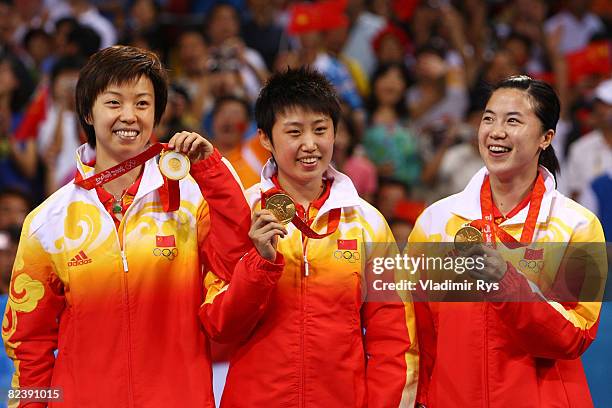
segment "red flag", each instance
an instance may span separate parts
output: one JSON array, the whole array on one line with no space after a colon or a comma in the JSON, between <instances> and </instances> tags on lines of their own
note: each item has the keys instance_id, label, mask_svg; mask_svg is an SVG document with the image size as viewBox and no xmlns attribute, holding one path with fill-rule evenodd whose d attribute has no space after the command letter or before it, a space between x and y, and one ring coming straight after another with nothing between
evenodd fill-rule
<instances>
[{"instance_id":1,"label":"red flag","mask_svg":"<svg viewBox=\"0 0 612 408\"><path fill-rule=\"evenodd\" d=\"M566 56L570 83L575 84L585 77L596 74L604 76L608 76L612 69L612 42L608 41L597 41L591 43L581 50L571 53Z\"/></svg>"},{"instance_id":2,"label":"red flag","mask_svg":"<svg viewBox=\"0 0 612 408\"><path fill-rule=\"evenodd\" d=\"M527 260L542 260L543 258L543 254L544 250L543 248L539 249L535 249L527 248L525 250L524 259Z\"/></svg>"},{"instance_id":3,"label":"red flag","mask_svg":"<svg viewBox=\"0 0 612 408\"><path fill-rule=\"evenodd\" d=\"M174 235L170 235L168 236L156 236L156 246L159 247L174 247L176 246L175 241L175 237Z\"/></svg>"},{"instance_id":4,"label":"red flag","mask_svg":"<svg viewBox=\"0 0 612 408\"><path fill-rule=\"evenodd\" d=\"M338 250L357 250L357 241L356 239L346 240L338 239L337 242Z\"/></svg>"}]
</instances>

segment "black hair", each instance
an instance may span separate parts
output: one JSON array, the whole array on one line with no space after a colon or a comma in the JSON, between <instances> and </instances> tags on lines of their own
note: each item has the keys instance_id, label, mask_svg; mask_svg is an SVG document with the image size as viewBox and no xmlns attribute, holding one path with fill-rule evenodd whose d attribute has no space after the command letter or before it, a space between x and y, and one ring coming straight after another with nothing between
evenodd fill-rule
<instances>
[{"instance_id":1,"label":"black hair","mask_svg":"<svg viewBox=\"0 0 612 408\"><path fill-rule=\"evenodd\" d=\"M220 97L216 98L215 103L213 107L211 115L214 117L225 103L234 102L238 103L244 108L248 121L251 117L251 108L247 100L243 98L233 95L225 95Z\"/></svg>"},{"instance_id":2,"label":"black hair","mask_svg":"<svg viewBox=\"0 0 612 408\"><path fill-rule=\"evenodd\" d=\"M62 25L69 25L71 29L79 25L78 21L73 17L69 16L58 19L55 23L54 28L56 32Z\"/></svg>"},{"instance_id":3,"label":"black hair","mask_svg":"<svg viewBox=\"0 0 612 408\"><path fill-rule=\"evenodd\" d=\"M40 28L32 28L28 30L23 38L22 42L22 46L26 49L28 48L32 40L37 37L43 37L48 40L51 40L51 37L44 29Z\"/></svg>"},{"instance_id":4,"label":"black hair","mask_svg":"<svg viewBox=\"0 0 612 408\"><path fill-rule=\"evenodd\" d=\"M27 205L29 210L32 210L33 204L33 199L31 194L25 189L18 186L8 186L0 190L0 199L9 196L16 196L23 200Z\"/></svg>"},{"instance_id":5,"label":"black hair","mask_svg":"<svg viewBox=\"0 0 612 408\"><path fill-rule=\"evenodd\" d=\"M53 65L50 75L50 83L54 84L58 76L62 73L68 71L73 71L78 73L85 64L85 60L78 56L66 56L58 59Z\"/></svg>"},{"instance_id":6,"label":"black hair","mask_svg":"<svg viewBox=\"0 0 612 408\"><path fill-rule=\"evenodd\" d=\"M87 123L92 117L92 111L96 98L111 85L116 84L120 85L136 81L141 77L148 78L152 83L154 91L154 126L158 125L166 107L168 92L168 83L167 74L157 55L152 52L129 46L116 45L101 50L90 57L80 73L76 89L76 107L80 122L87 136L87 142L94 149L96 145L95 130L91 124Z\"/></svg>"},{"instance_id":7,"label":"black hair","mask_svg":"<svg viewBox=\"0 0 612 408\"><path fill-rule=\"evenodd\" d=\"M89 57L98 51L101 45L101 37L96 31L89 27L79 24L71 29L67 36L67 43L76 45L78 54L84 57Z\"/></svg>"},{"instance_id":8,"label":"black hair","mask_svg":"<svg viewBox=\"0 0 612 408\"><path fill-rule=\"evenodd\" d=\"M375 84L378 79L392 70L395 69L399 70L401 76L405 83L406 90L410 85L410 77L407 70L403 64L396 62L386 63L378 66L372 75L370 82L372 89L366 105L367 110L371 115L379 106L379 102L374 89ZM393 108L399 119L404 119L408 117L409 113L404 96L401 96Z\"/></svg>"},{"instance_id":9,"label":"black hair","mask_svg":"<svg viewBox=\"0 0 612 408\"><path fill-rule=\"evenodd\" d=\"M258 127L272 142L272 129L277 119L277 115L281 114L292 108L299 107L310 111L327 115L332 119L335 133L341 112L339 100L333 86L322 74L315 70L305 67L295 69L289 68L283 72L276 73L272 75L260 92L255 105L255 119Z\"/></svg>"},{"instance_id":10,"label":"black hair","mask_svg":"<svg viewBox=\"0 0 612 408\"><path fill-rule=\"evenodd\" d=\"M501 89L517 89L525 91L528 95L532 102L534 112L540 121L544 132L551 130L555 131L560 114L560 101L552 86L545 82L540 80L536 80L526 75L516 75L504 79L493 87L487 99L487 103L494 91ZM539 154L538 164L544 166L555 176L559 171L560 166L552 144L546 149Z\"/></svg>"},{"instance_id":11,"label":"black hair","mask_svg":"<svg viewBox=\"0 0 612 408\"><path fill-rule=\"evenodd\" d=\"M504 40L504 44L506 44L511 41L514 40L521 42L528 50L531 50L533 42L532 41L529 37L516 31L512 31Z\"/></svg>"}]
</instances>

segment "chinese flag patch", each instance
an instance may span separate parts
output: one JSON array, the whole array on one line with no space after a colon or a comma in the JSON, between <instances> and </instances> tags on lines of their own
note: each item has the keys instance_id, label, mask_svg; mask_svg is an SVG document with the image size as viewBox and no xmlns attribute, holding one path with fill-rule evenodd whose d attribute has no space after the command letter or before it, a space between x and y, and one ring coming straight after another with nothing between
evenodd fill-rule
<instances>
[{"instance_id":1,"label":"chinese flag patch","mask_svg":"<svg viewBox=\"0 0 612 408\"><path fill-rule=\"evenodd\" d=\"M174 235L164 236L158 236L160 235L156 236L156 246L159 247L174 247L176 246L175 241L175 237Z\"/></svg>"},{"instance_id":2,"label":"chinese flag patch","mask_svg":"<svg viewBox=\"0 0 612 408\"><path fill-rule=\"evenodd\" d=\"M534 249L526 248L525 250L524 259L527 260L542 260L543 258L543 254L544 250L543 248L539 249Z\"/></svg>"},{"instance_id":3,"label":"chinese flag patch","mask_svg":"<svg viewBox=\"0 0 612 408\"><path fill-rule=\"evenodd\" d=\"M357 241L356 239L346 240L339 239L338 238L337 243L338 250L357 250Z\"/></svg>"}]
</instances>

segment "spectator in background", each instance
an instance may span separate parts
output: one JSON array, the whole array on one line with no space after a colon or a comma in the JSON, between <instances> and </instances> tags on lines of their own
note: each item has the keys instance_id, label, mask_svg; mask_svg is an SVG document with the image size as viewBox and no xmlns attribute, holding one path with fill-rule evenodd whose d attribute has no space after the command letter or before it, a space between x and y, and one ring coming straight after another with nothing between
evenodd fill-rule
<instances>
[{"instance_id":1,"label":"spectator in background","mask_svg":"<svg viewBox=\"0 0 612 408\"><path fill-rule=\"evenodd\" d=\"M375 202L375 206L381 213L385 219L390 220L396 218L397 214L397 210L402 202L409 200L409 193L407 187L403 182L390 178L381 177L379 180L377 194Z\"/></svg>"},{"instance_id":2,"label":"spectator in background","mask_svg":"<svg viewBox=\"0 0 612 408\"><path fill-rule=\"evenodd\" d=\"M386 15L378 14L377 8L373 7L374 0L356 0L352 2L348 15L350 16L350 30L344 47L343 54L357 61L367 76L371 77L377 65L376 57L371 46L372 40L381 29L386 25L388 20Z\"/></svg>"},{"instance_id":3,"label":"spectator in background","mask_svg":"<svg viewBox=\"0 0 612 408\"><path fill-rule=\"evenodd\" d=\"M210 88L211 82L208 70L208 61L209 57L207 44L203 34L197 29L189 28L181 32L177 40L177 58L175 62L176 69L171 71L175 73L173 82L185 89L191 102L191 107L190 114L199 122L212 107L214 103L214 99L211 94Z\"/></svg>"},{"instance_id":4,"label":"spectator in background","mask_svg":"<svg viewBox=\"0 0 612 408\"><path fill-rule=\"evenodd\" d=\"M45 191L48 196L73 178L76 170L73 158L77 147L81 144L80 135L80 127L75 112L75 91L79 71L85 62L79 57L64 57L57 60L51 72L48 97L45 102L45 112L36 126L36 130L32 129L32 134L23 141L24 147L20 154L16 155L16 159L20 166L31 177L35 176L40 162L44 165L45 173Z\"/></svg>"},{"instance_id":5,"label":"spectator in background","mask_svg":"<svg viewBox=\"0 0 612 408\"><path fill-rule=\"evenodd\" d=\"M593 116L595 129L589 133L581 137L570 145L569 150L565 181L567 186L569 197L586 206L583 196L585 190L595 178L609 172L612 168L612 78L599 83L594 93Z\"/></svg>"},{"instance_id":6,"label":"spectator in background","mask_svg":"<svg viewBox=\"0 0 612 408\"><path fill-rule=\"evenodd\" d=\"M26 216L32 208L31 197L25 192L17 188L7 188L0 191L0 229L6 229L15 226L21 227L24 221Z\"/></svg>"},{"instance_id":7,"label":"spectator in background","mask_svg":"<svg viewBox=\"0 0 612 408\"><path fill-rule=\"evenodd\" d=\"M104 48L116 44L117 40L117 34L115 29L110 21L100 14L98 8L94 6L90 0L64 0L49 10L50 15L46 30L51 31L56 21L65 17L73 17L81 24L92 29L97 33L101 40L99 48Z\"/></svg>"},{"instance_id":8,"label":"spectator in background","mask_svg":"<svg viewBox=\"0 0 612 408\"><path fill-rule=\"evenodd\" d=\"M192 103L189 94L185 88L177 84L170 84L168 92L168 100L165 112L155 133L159 142L167 143L174 134L184 130L200 133L200 124L197 119L193 116L191 107Z\"/></svg>"},{"instance_id":9,"label":"spectator in background","mask_svg":"<svg viewBox=\"0 0 612 408\"><path fill-rule=\"evenodd\" d=\"M438 147L432 159L428 161L424 168L422 178L423 182L427 187L426 198L428 202L433 202L461 191L466 187L469 181L484 164L479 153L477 135L483 111L481 107L473 107L467 115L467 120L453 124L446 133L446 136Z\"/></svg>"},{"instance_id":10,"label":"spectator in background","mask_svg":"<svg viewBox=\"0 0 612 408\"><path fill-rule=\"evenodd\" d=\"M168 43L160 22L160 13L161 9L157 0L135 0L131 5L128 16L126 29L122 34L121 44L133 44L138 43L141 47L154 51L164 61L168 50ZM141 46L146 44L146 48Z\"/></svg>"},{"instance_id":11,"label":"spectator in background","mask_svg":"<svg viewBox=\"0 0 612 408\"><path fill-rule=\"evenodd\" d=\"M367 155L377 167L379 176L391 177L402 182L407 186L414 186L420 183L422 161L419 154L418 141L408 126L408 112L405 102L405 95L408 84L407 73L402 64L389 64L378 67L372 78L372 91L368 106L368 125L364 137L363 142Z\"/></svg>"},{"instance_id":12,"label":"spectator in background","mask_svg":"<svg viewBox=\"0 0 612 408\"><path fill-rule=\"evenodd\" d=\"M22 112L34 91L36 85L23 60L23 54L20 48L20 44L14 42L13 37L18 19L14 6L11 1L0 1L0 51L2 54L2 60L6 59L10 62L14 76L18 83L17 87L13 90L11 100L11 110L14 114Z\"/></svg>"},{"instance_id":13,"label":"spectator in background","mask_svg":"<svg viewBox=\"0 0 612 408\"><path fill-rule=\"evenodd\" d=\"M322 31L323 43L325 48L329 55L335 58L345 66L350 75L361 98L364 99L368 97L370 92L369 85L369 81L368 77L357 60L345 54L343 51L348 35L349 30L348 23L348 18L341 12L336 13L331 13L325 18L328 29Z\"/></svg>"},{"instance_id":14,"label":"spectator in background","mask_svg":"<svg viewBox=\"0 0 612 408\"><path fill-rule=\"evenodd\" d=\"M259 182L260 178L261 167L253 166L253 162L249 160L249 149L251 144L259 144L258 138L254 137L248 141L244 141L246 133L250 128L251 116L251 109L247 101L244 99L233 96L224 96L217 99L212 112L212 131L211 136L215 145L220 152L232 165L239 177L245 189Z\"/></svg>"},{"instance_id":15,"label":"spectator in background","mask_svg":"<svg viewBox=\"0 0 612 408\"><path fill-rule=\"evenodd\" d=\"M564 0L562 10L547 20L545 24L545 31L550 34L556 32L560 32L561 40L558 46L561 53L566 54L580 50L586 46L595 34L603 32L605 28L600 18L589 11L591 0Z\"/></svg>"},{"instance_id":16,"label":"spectator in background","mask_svg":"<svg viewBox=\"0 0 612 408\"><path fill-rule=\"evenodd\" d=\"M247 0L247 15L245 20L241 26L241 37L244 39L246 46L258 52L265 62L266 66L269 71L273 70L274 64L278 53L287 49L289 45L287 37L282 27L275 21L275 13L278 11L266 0Z\"/></svg>"},{"instance_id":17,"label":"spectator in background","mask_svg":"<svg viewBox=\"0 0 612 408\"><path fill-rule=\"evenodd\" d=\"M375 194L378 188L378 177L376 167L368 158L364 148L359 142L355 127L349 115L342 115L339 119L334 145L332 160L334 166L349 177L353 183L359 195L367 201L373 203Z\"/></svg>"},{"instance_id":18,"label":"spectator in background","mask_svg":"<svg viewBox=\"0 0 612 408\"><path fill-rule=\"evenodd\" d=\"M445 60L445 51L436 46L428 45L416 51L416 61L414 69L414 78L416 82L409 89L407 95L408 107L411 120L411 126L419 136L427 141L429 133L448 128L449 124L463 119L469 100L465 80L465 73L462 64L457 62L450 63Z\"/></svg>"},{"instance_id":19,"label":"spectator in background","mask_svg":"<svg viewBox=\"0 0 612 408\"><path fill-rule=\"evenodd\" d=\"M23 151L23 146L19 143L15 141L12 135L20 119L21 115L13 111L15 99L17 94L17 88L19 85L15 72L12 59L0 51L0 175L0 190L9 187L18 187L25 190L30 189L30 184L28 178L24 176L16 159Z\"/></svg>"},{"instance_id":20,"label":"spectator in background","mask_svg":"<svg viewBox=\"0 0 612 408\"><path fill-rule=\"evenodd\" d=\"M406 64L407 54L411 48L410 40L404 31L396 25L389 24L376 34L372 41L372 45L379 65L393 63Z\"/></svg>"},{"instance_id":21,"label":"spectator in background","mask_svg":"<svg viewBox=\"0 0 612 408\"><path fill-rule=\"evenodd\" d=\"M246 46L240 36L240 21L238 10L232 5L228 3L217 3L210 10L204 23L205 30L210 47L211 56L221 62L235 64L240 75L250 101L254 101L267 77L268 73L265 62L259 53L253 49Z\"/></svg>"},{"instance_id":22,"label":"spectator in background","mask_svg":"<svg viewBox=\"0 0 612 408\"><path fill-rule=\"evenodd\" d=\"M291 18L288 28L289 34L297 36L299 47L295 52L288 53L286 65L293 67L310 66L323 74L333 85L341 101L345 106L344 112L349 111L355 124L358 134L362 134L365 127L365 113L362 99L346 66L339 60L330 54L325 47L324 33L345 25L349 23L342 13L344 4L329 2L325 3L298 3L291 9ZM277 61L277 67L283 70L283 62Z\"/></svg>"},{"instance_id":23,"label":"spectator in background","mask_svg":"<svg viewBox=\"0 0 612 408\"><path fill-rule=\"evenodd\" d=\"M39 84L45 73L45 63L51 56L53 52L52 43L52 37L47 32L40 28L28 30L23 39L23 47L28 56L26 61L32 77L35 82Z\"/></svg>"}]
</instances>

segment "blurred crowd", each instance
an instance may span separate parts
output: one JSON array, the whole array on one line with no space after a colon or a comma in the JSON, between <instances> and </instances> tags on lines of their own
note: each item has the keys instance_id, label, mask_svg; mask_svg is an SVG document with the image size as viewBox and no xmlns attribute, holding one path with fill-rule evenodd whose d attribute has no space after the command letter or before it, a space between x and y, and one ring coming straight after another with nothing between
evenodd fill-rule
<instances>
[{"instance_id":1,"label":"blurred crowd","mask_svg":"<svg viewBox=\"0 0 612 408\"><path fill-rule=\"evenodd\" d=\"M427 204L461 190L482 164L478 151L477 133L488 85L513 74L525 74L553 83L562 100L562 114L553 145L561 161L560 190L598 213L606 225L612 172L612 3L605 0L462 0L331 0L306 3L287 0L108 0L0 0L0 231L4 245L0 246L0 253L13 250L19 227L27 211L74 177L74 150L85 141L75 113L74 92L80 67L97 50L120 42L156 51L168 67L171 85L167 110L154 136L163 143L179 130L201 131L233 163L246 188L257 181L266 156L258 141L252 113L257 93L271 72L290 66L311 65L325 74L338 91L344 111L336 137L333 165L350 176L362 196L377 206L390 223L399 242L403 244L418 214ZM2 263L2 280L4 289L10 265Z\"/></svg>"}]
</instances>

